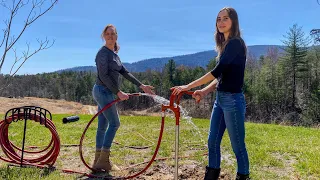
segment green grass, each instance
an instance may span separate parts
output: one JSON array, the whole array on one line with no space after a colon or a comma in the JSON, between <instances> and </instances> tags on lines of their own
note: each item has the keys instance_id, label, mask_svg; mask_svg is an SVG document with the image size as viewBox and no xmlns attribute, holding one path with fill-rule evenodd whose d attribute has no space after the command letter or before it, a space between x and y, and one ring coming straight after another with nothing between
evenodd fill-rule
<instances>
[{"instance_id":1,"label":"green grass","mask_svg":"<svg viewBox=\"0 0 320 180\"><path fill-rule=\"evenodd\" d=\"M246 123L246 140L250 161L250 167L252 179L292 179L296 178L305 179L320 179L320 130L311 128L295 127L265 124ZM115 140L118 144L112 145L112 161L122 168L142 162L150 159L156 145L159 134L161 117L133 116L121 116L121 126L117 133ZM206 141L208 133L209 120L199 119L193 119L193 121L199 129L199 131L192 125L183 120L181 121L180 132L180 150L179 155L184 156L191 156L186 159L200 163L204 166L207 164L207 157L202 155L206 150ZM48 172L45 170L30 168L17 168L13 167L8 169L6 163L0 161L0 179L75 179L79 176L61 173L60 171ZM53 115L53 119L61 140L61 144L78 144L83 131L91 117L90 115L80 115L80 120L76 122L67 124L62 124L62 118L69 115ZM27 130L26 146L44 146L48 144L51 137L49 131L38 123L28 121ZM78 147L61 147L61 151L55 166L60 169L64 168L78 170L84 167L79 159ZM173 119L166 118L165 129L160 150L157 157L174 157L174 139L175 123ZM222 151L223 155L229 155L229 160L222 160L222 169L233 176L236 171L236 163L231 147L227 132L222 142ZM98 123L94 122L88 131L86 137L84 144L84 155L87 162L92 163L95 143L95 130ZM10 125L9 132L10 140L17 145L21 146L23 122L17 122ZM139 150L125 147L128 146L150 146L150 148ZM173 159L168 159L165 163L173 165ZM184 163L185 158L179 162ZM1 149L0 155L3 156Z\"/></svg>"}]
</instances>

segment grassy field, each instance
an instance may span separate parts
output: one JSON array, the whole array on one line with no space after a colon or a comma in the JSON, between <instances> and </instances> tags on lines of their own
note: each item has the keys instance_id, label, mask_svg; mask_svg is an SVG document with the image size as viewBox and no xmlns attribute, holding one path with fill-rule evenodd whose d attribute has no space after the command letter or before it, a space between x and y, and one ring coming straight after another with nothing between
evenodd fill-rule
<instances>
[{"instance_id":1,"label":"grassy field","mask_svg":"<svg viewBox=\"0 0 320 180\"><path fill-rule=\"evenodd\" d=\"M250 167L252 179L278 180L281 179L287 180L296 179L320 179L320 130L316 129L299 127L293 127L265 124L246 123L246 140L250 161ZM124 171L114 173L114 175L127 175L136 172L145 166L136 164L146 161L151 158L158 138L160 126L161 117L135 116L121 116L121 126L115 139L115 143L112 148L112 161ZM203 170L207 162L207 156L203 155L206 151L206 141L209 124L209 120L201 119L193 119L194 125L184 120L181 121L180 132L180 155L185 157L180 159L180 165L189 164L198 164ZM79 178L79 175L64 174L59 171L49 172L45 170L30 168L18 168L14 167L8 168L6 163L0 161L0 179L16 180L17 179L74 179ZM79 121L67 124L62 124L62 118L69 115L54 115L53 119L60 137L61 144L66 145L78 145L79 141L84 128L90 119L91 115L81 115ZM166 118L165 129L163 137L163 141L157 158L168 158L167 160L154 162L153 168L156 166L161 168L165 164L172 168L175 161L171 158L174 154L174 137L175 124L174 120L170 118ZM89 172L84 166L80 160L78 151L78 147L68 146L62 146L61 151L55 166L59 169L71 169L84 172ZM29 121L27 131L26 146L43 146L48 145L51 135L47 129L35 122ZM227 132L222 142L222 170L227 176L233 179L236 171L236 162L231 147ZM84 154L86 161L92 163L94 151L95 131L97 124L95 121L87 132L84 144ZM20 146L22 138L22 133L23 122L11 123L9 130L11 141ZM144 177L152 176L157 174L148 172L142 175ZM139 147L145 147L145 149L136 149ZM3 156L1 149L0 155ZM187 176L181 176L187 178Z\"/></svg>"}]
</instances>

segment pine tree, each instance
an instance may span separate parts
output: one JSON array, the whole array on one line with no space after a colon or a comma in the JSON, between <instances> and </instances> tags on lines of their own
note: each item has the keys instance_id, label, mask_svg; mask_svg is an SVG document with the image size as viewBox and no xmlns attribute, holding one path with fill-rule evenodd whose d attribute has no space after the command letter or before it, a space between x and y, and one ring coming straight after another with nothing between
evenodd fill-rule
<instances>
[{"instance_id":1,"label":"pine tree","mask_svg":"<svg viewBox=\"0 0 320 180\"><path fill-rule=\"evenodd\" d=\"M297 110L297 105L296 107L297 99L297 95L298 79L303 77L307 70L308 72L307 66L307 62L305 57L306 57L308 49L307 48L309 41L305 36L304 32L303 32L301 27L300 26L299 28L297 24L294 24L292 28L289 29L289 31L284 37L286 38L283 42L285 46L284 50L285 52L284 60L283 67L284 65L285 74L284 74L288 79L289 80L287 86L290 92L291 96L291 105L290 105L293 110Z\"/></svg>"}]
</instances>

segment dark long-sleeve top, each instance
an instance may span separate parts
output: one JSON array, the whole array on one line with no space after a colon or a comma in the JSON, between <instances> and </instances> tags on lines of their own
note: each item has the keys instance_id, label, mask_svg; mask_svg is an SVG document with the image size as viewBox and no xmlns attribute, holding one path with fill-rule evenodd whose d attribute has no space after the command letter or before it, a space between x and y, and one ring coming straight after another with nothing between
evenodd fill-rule
<instances>
[{"instance_id":1,"label":"dark long-sleeve top","mask_svg":"<svg viewBox=\"0 0 320 180\"><path fill-rule=\"evenodd\" d=\"M232 38L234 39L230 39L220 57L216 66L211 72L214 77L218 79L218 83L217 90L226 92L237 93L242 92L242 89L244 81L244 75L246 60L245 46L242 39L238 38Z\"/></svg>"},{"instance_id":2,"label":"dark long-sleeve top","mask_svg":"<svg viewBox=\"0 0 320 180\"><path fill-rule=\"evenodd\" d=\"M121 74L122 75L127 79L134 84L138 86L140 86L142 83L138 80L125 68L120 60L119 56L111 50L104 46L102 47L101 47L97 54L95 59L97 70L98 76L97 74L96 84L98 85L102 85L109 89L109 90L115 94L116 94L120 91L119 86L120 88L120 79L119 75Z\"/></svg>"}]
</instances>

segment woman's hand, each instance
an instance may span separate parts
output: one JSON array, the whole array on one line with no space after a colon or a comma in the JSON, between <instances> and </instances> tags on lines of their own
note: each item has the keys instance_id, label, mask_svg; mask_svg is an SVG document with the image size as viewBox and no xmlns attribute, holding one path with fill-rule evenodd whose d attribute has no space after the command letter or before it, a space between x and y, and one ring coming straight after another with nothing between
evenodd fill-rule
<instances>
[{"instance_id":1,"label":"woman's hand","mask_svg":"<svg viewBox=\"0 0 320 180\"><path fill-rule=\"evenodd\" d=\"M153 92L154 87L149 85L144 85L143 83L140 87L144 92L148 94L155 95L154 90Z\"/></svg>"},{"instance_id":2,"label":"woman's hand","mask_svg":"<svg viewBox=\"0 0 320 180\"><path fill-rule=\"evenodd\" d=\"M172 94L174 95L178 95L179 93L183 91L187 91L190 90L190 89L188 85L185 85L181 86L176 86L171 88L171 90L173 90Z\"/></svg>"},{"instance_id":3,"label":"woman's hand","mask_svg":"<svg viewBox=\"0 0 320 180\"><path fill-rule=\"evenodd\" d=\"M198 90L194 91L194 93L192 95L192 96L196 101L198 104L202 98L203 99L206 95L204 91L202 90Z\"/></svg>"},{"instance_id":4,"label":"woman's hand","mask_svg":"<svg viewBox=\"0 0 320 180\"><path fill-rule=\"evenodd\" d=\"M128 94L121 91L120 90L117 94L118 98L122 101L129 99L129 95Z\"/></svg>"}]
</instances>

